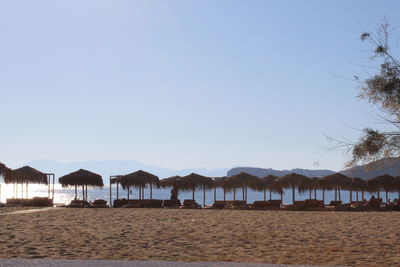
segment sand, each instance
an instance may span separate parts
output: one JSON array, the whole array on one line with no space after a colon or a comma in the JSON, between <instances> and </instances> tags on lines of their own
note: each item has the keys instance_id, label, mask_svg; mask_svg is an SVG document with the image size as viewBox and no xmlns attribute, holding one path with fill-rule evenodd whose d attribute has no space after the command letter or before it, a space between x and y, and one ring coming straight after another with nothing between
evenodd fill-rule
<instances>
[{"instance_id":1,"label":"sand","mask_svg":"<svg viewBox=\"0 0 400 267\"><path fill-rule=\"evenodd\" d=\"M7 258L99 259L197 261L224 261L293 264L369 266L397 266L400 262L400 212L306 212L284 211L208 210L148 209L78 209L56 208L39 212L25 213L15 213L2 207L0 211L0 258Z\"/></svg>"}]
</instances>

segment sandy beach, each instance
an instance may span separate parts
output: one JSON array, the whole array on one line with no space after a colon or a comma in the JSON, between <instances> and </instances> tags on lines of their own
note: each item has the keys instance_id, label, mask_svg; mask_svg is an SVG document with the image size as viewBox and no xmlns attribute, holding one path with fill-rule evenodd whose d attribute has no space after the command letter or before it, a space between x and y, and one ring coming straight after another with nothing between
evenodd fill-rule
<instances>
[{"instance_id":1,"label":"sandy beach","mask_svg":"<svg viewBox=\"0 0 400 267\"><path fill-rule=\"evenodd\" d=\"M398 226L400 212L302 212L268 211L214 210L137 209L78 209L56 208L38 212L26 213L13 213L17 208L2 208L0 212L0 258L98 259L195 261L223 261L292 264L339 265L362 266L394 266L400 262L400 230Z\"/></svg>"}]
</instances>

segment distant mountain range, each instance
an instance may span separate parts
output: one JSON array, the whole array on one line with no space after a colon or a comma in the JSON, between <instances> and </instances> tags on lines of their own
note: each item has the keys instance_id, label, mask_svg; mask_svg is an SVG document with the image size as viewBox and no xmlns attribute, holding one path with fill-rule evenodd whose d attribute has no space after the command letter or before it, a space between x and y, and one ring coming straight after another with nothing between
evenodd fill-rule
<instances>
[{"instance_id":1,"label":"distant mountain range","mask_svg":"<svg viewBox=\"0 0 400 267\"><path fill-rule=\"evenodd\" d=\"M178 175L184 176L193 172L206 176L213 177L225 176L229 168L212 169L200 168L192 168L177 170L146 164L136 161L113 160L99 161L92 161L72 162L64 163L48 160L34 160L23 165L28 165L43 172L52 173L59 177L82 168L102 175L104 180L107 181L107 178L112 175L121 175L130 173L138 170L142 170L150 172L162 178Z\"/></svg>"},{"instance_id":2,"label":"distant mountain range","mask_svg":"<svg viewBox=\"0 0 400 267\"><path fill-rule=\"evenodd\" d=\"M352 168L340 171L342 173L350 177L356 177L364 179L369 179L378 176L382 175L387 174L394 176L400 176L400 158L388 158L386 159L382 159L366 165L357 166ZM336 172L329 170L313 170L303 169L281 170L268 169L247 167L238 167L228 170L228 176L230 176L242 172L246 172L250 174L260 177L265 177L266 175L270 175L283 176L290 173L296 173L301 174L305 176L312 177L319 177L331 174Z\"/></svg>"},{"instance_id":3,"label":"distant mountain range","mask_svg":"<svg viewBox=\"0 0 400 267\"><path fill-rule=\"evenodd\" d=\"M192 168L177 170L146 164L136 161L111 160L103 161L89 161L62 163L56 161L46 160L35 160L25 164L44 172L53 173L58 177L82 168L101 174L106 182L109 175L127 174L139 170L147 171L153 173L162 178L178 175L184 176L193 172L206 176L213 177L230 176L242 172L246 172L259 177L263 177L269 175L283 176L290 173L296 173L311 177L319 177L331 174L336 172L329 170L313 170L305 169L277 170L269 168L239 167L231 168L208 169L204 168ZM388 158L366 165L354 167L340 172L351 177L357 177L367 179L385 174L396 176L400 175L400 158Z\"/></svg>"},{"instance_id":4,"label":"distant mountain range","mask_svg":"<svg viewBox=\"0 0 400 267\"><path fill-rule=\"evenodd\" d=\"M386 159L382 159L366 165L358 166L342 171L341 172L346 175L352 177L357 177L365 179L369 179L378 176L382 175L387 174L394 176L400 176L400 158L388 158Z\"/></svg>"}]
</instances>

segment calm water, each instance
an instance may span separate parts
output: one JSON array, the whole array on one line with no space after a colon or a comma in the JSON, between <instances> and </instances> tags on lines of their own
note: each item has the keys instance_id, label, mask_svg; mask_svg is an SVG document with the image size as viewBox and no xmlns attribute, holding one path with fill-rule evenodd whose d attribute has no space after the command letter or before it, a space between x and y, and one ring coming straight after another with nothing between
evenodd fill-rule
<instances>
[{"instance_id":1,"label":"calm water","mask_svg":"<svg viewBox=\"0 0 400 267\"><path fill-rule=\"evenodd\" d=\"M55 203L69 203L74 198L75 192L73 188L62 188L61 185L55 184ZM96 199L105 199L109 203L109 187L106 186L102 189L88 189L88 198L91 202ZM47 186L41 185L29 185L28 197L30 198L34 196L48 196L48 190ZM9 185L1 184L1 194L0 198L1 202L5 202L6 198L12 198L14 195L14 190L13 185ZM170 199L170 189L153 189L153 198L158 199ZM256 200L263 200L263 192L248 190L248 202L251 203ZM282 200L286 204L292 204L292 190L286 190ZM212 204L214 200L214 190L210 190L206 192L206 204ZM187 192L179 192L179 199L183 200L192 198L192 191ZM327 204L330 200L334 200L334 191L325 191L325 201ZM203 190L199 191L196 191L195 196L197 203L202 204L203 202ZM345 202L349 202L349 191L341 191L341 200ZM309 198L309 193L299 194L296 190L296 200L303 200ZM127 193L120 186L119 193L119 197L122 198L127 197ZM217 200L223 200L223 192L221 189L217 189ZM133 188L130 198L138 198L138 190ZM242 191L238 189L236 191L236 200L242 200ZM226 193L226 200L233 200L233 192ZM389 193L389 198L393 199L398 197L398 193ZM21 186L19 186L17 190L17 196L21 198ZM113 187L112 195L114 200L116 196L116 189L114 185ZM317 199L322 199L322 191L317 191ZM272 194L272 199L280 199L280 194ZM78 198L82 198L82 189L78 190ZM145 198L149 198L149 190L145 189ZM369 199L372 195L365 192L365 198ZM381 191L381 196L385 201L385 193ZM353 192L353 202L356 199L355 192ZM361 192L359 192L359 198L361 201ZM267 192L267 199L269 199L269 192Z\"/></svg>"}]
</instances>

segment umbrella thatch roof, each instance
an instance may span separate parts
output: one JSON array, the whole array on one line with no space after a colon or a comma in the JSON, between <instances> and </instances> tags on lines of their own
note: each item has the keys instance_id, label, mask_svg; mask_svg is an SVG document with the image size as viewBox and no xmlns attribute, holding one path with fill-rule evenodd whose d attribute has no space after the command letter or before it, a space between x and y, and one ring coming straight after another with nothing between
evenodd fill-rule
<instances>
[{"instance_id":1,"label":"umbrella thatch roof","mask_svg":"<svg viewBox=\"0 0 400 267\"><path fill-rule=\"evenodd\" d=\"M331 188L335 187L339 187L343 189L350 189L351 187L352 182L352 178L349 177L340 173L333 173L335 174L328 175L321 178L323 180L326 182L327 186L330 186Z\"/></svg>"},{"instance_id":2,"label":"umbrella thatch roof","mask_svg":"<svg viewBox=\"0 0 400 267\"><path fill-rule=\"evenodd\" d=\"M18 169L13 170L4 172L4 179L5 183L27 183L48 184L48 179L47 174L37 170L29 166L25 166Z\"/></svg>"},{"instance_id":3,"label":"umbrella thatch roof","mask_svg":"<svg viewBox=\"0 0 400 267\"><path fill-rule=\"evenodd\" d=\"M399 179L395 177L388 175L380 175L382 176L375 177L367 181L367 187L368 191L373 192L381 190L383 190L387 192L392 192L397 191L399 183Z\"/></svg>"},{"instance_id":4,"label":"umbrella thatch roof","mask_svg":"<svg viewBox=\"0 0 400 267\"><path fill-rule=\"evenodd\" d=\"M262 178L261 177L261 181L259 184L259 190L262 190L267 189L273 192L279 193L279 194L283 193L282 185L279 183L278 178L277 176L273 175L268 175Z\"/></svg>"},{"instance_id":5,"label":"umbrella thatch roof","mask_svg":"<svg viewBox=\"0 0 400 267\"><path fill-rule=\"evenodd\" d=\"M172 187L176 186L177 181L183 177L179 176L173 176L171 177L165 178L161 180L160 179L160 183L161 187L165 188L168 187Z\"/></svg>"},{"instance_id":6,"label":"umbrella thatch roof","mask_svg":"<svg viewBox=\"0 0 400 267\"><path fill-rule=\"evenodd\" d=\"M79 170L66 175L59 178L59 182L63 187L74 186L84 186L84 185L96 187L100 187L102 188L104 186L102 178L102 176L98 174L89 171L87 170L81 169Z\"/></svg>"},{"instance_id":7,"label":"umbrella thatch roof","mask_svg":"<svg viewBox=\"0 0 400 267\"><path fill-rule=\"evenodd\" d=\"M195 173L192 173L188 175L176 180L175 186L178 190L182 190L183 191L188 190L205 189L209 189L213 188L213 182L212 178L203 176Z\"/></svg>"},{"instance_id":8,"label":"umbrella thatch roof","mask_svg":"<svg viewBox=\"0 0 400 267\"><path fill-rule=\"evenodd\" d=\"M357 178L352 178L352 184L351 186L352 190L365 190L367 187L367 181L364 180L360 178L355 177Z\"/></svg>"},{"instance_id":9,"label":"umbrella thatch roof","mask_svg":"<svg viewBox=\"0 0 400 267\"><path fill-rule=\"evenodd\" d=\"M316 178L305 177L301 179L299 184L298 185L298 192L300 193L304 193L304 192L316 189L320 189L321 187L320 183L319 182L320 179L315 177Z\"/></svg>"},{"instance_id":10,"label":"umbrella thatch roof","mask_svg":"<svg viewBox=\"0 0 400 267\"><path fill-rule=\"evenodd\" d=\"M123 188L132 187L146 187L147 185L151 185L156 187L160 187L160 182L159 177L148 172L142 171L144 170L140 170L126 175L123 175L121 179L121 184Z\"/></svg>"},{"instance_id":11,"label":"umbrella thatch roof","mask_svg":"<svg viewBox=\"0 0 400 267\"><path fill-rule=\"evenodd\" d=\"M279 178L278 179L278 180L281 184L283 188L292 188L297 187L303 182L305 181L302 181L309 178L305 176L300 174L295 173L291 173Z\"/></svg>"},{"instance_id":12,"label":"umbrella thatch roof","mask_svg":"<svg viewBox=\"0 0 400 267\"><path fill-rule=\"evenodd\" d=\"M0 176L5 176L5 173L11 171L11 169L10 169L4 164L0 162Z\"/></svg>"},{"instance_id":13,"label":"umbrella thatch roof","mask_svg":"<svg viewBox=\"0 0 400 267\"><path fill-rule=\"evenodd\" d=\"M246 186L256 190L259 188L260 188L261 179L259 177L243 172L240 173L235 175L234 175L228 178L230 183L233 189L234 188L242 187Z\"/></svg>"},{"instance_id":14,"label":"umbrella thatch roof","mask_svg":"<svg viewBox=\"0 0 400 267\"><path fill-rule=\"evenodd\" d=\"M112 177L110 181L112 185L113 184L114 184L118 182L119 183L120 183L122 179L122 175L117 175L119 176Z\"/></svg>"}]
</instances>

